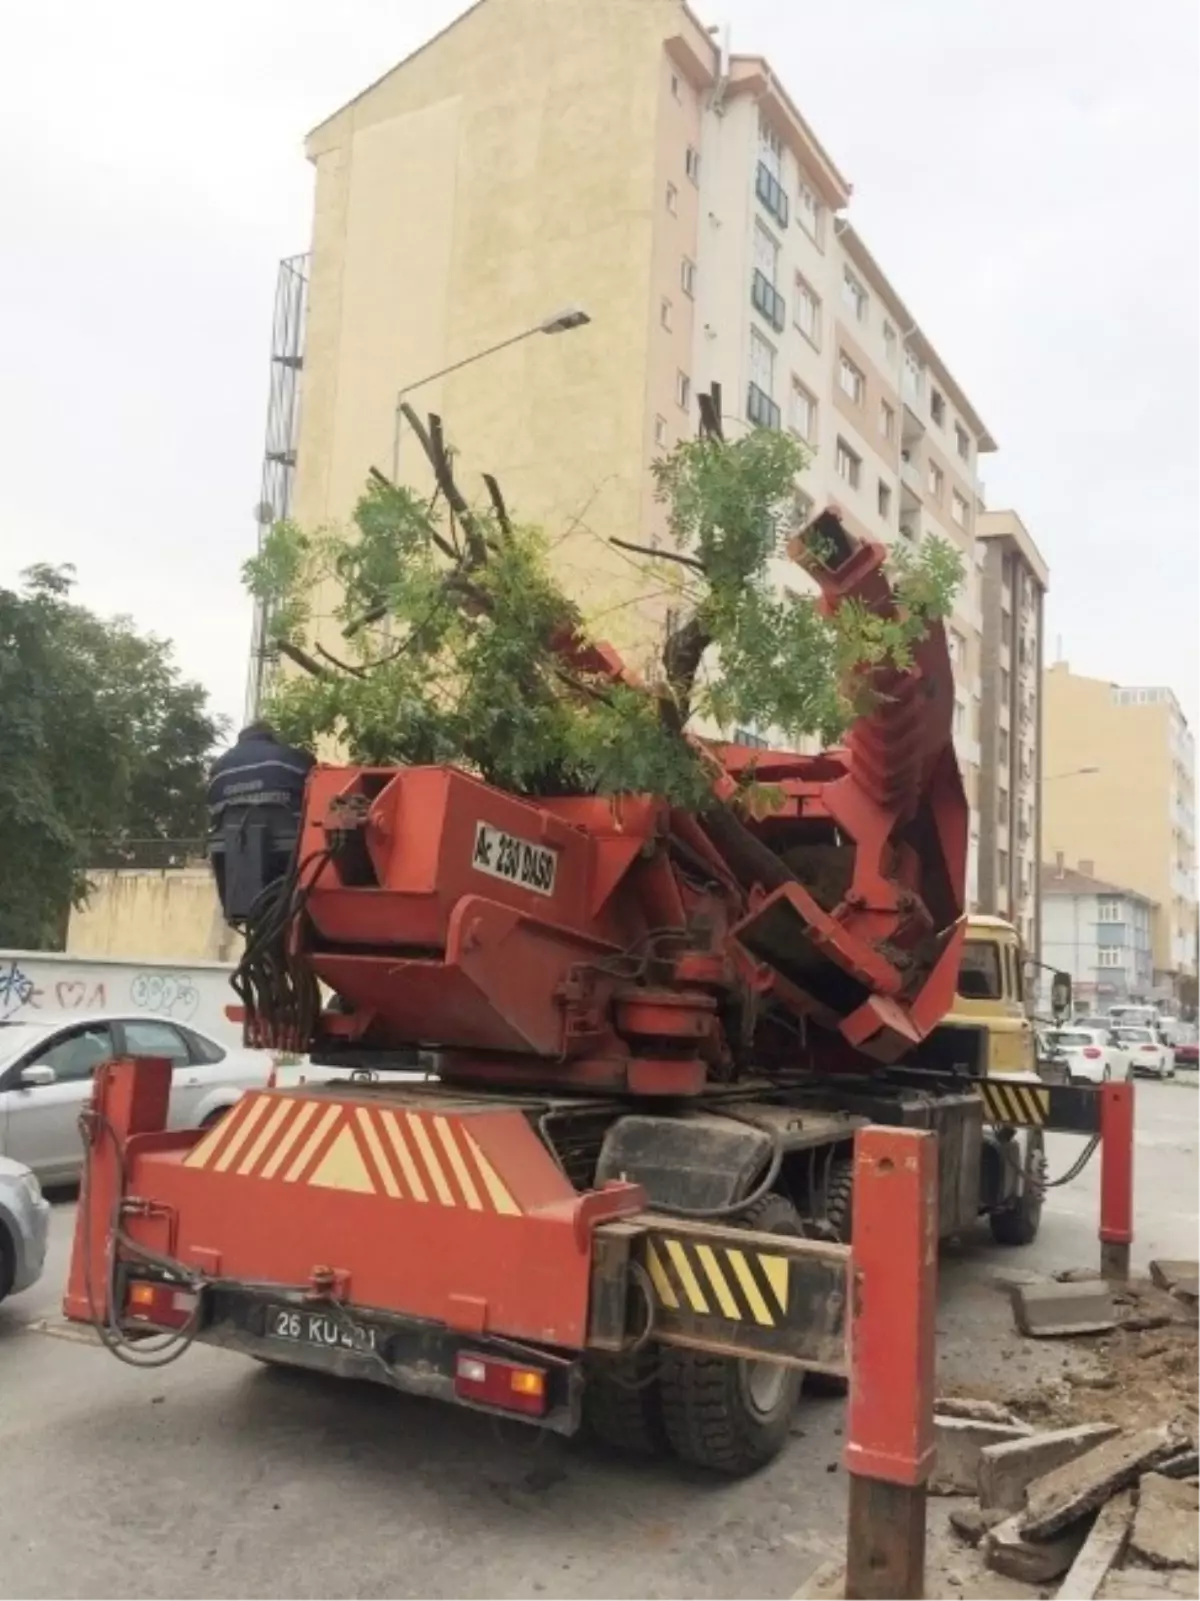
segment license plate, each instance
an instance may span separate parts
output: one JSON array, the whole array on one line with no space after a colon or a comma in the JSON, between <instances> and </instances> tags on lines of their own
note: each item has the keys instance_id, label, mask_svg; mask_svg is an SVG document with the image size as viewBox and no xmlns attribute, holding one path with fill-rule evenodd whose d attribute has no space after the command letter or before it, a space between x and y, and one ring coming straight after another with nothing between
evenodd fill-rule
<instances>
[{"instance_id":1,"label":"license plate","mask_svg":"<svg viewBox=\"0 0 1200 1601\"><path fill-rule=\"evenodd\" d=\"M471 863L473 869L549 897L554 893L558 854L557 850L537 845L482 822L477 822L475 840Z\"/></svg>"},{"instance_id":2,"label":"license plate","mask_svg":"<svg viewBox=\"0 0 1200 1601\"><path fill-rule=\"evenodd\" d=\"M273 1338L325 1348L337 1348L366 1353L377 1350L378 1331L340 1314L277 1307L269 1309L267 1317L267 1334Z\"/></svg>"}]
</instances>

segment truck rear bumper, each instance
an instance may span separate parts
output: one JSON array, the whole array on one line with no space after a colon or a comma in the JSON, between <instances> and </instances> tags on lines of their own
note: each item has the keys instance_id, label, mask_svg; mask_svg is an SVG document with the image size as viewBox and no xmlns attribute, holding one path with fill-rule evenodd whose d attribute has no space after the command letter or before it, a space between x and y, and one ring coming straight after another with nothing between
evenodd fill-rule
<instances>
[{"instance_id":1,"label":"truck rear bumper","mask_svg":"<svg viewBox=\"0 0 1200 1601\"><path fill-rule=\"evenodd\" d=\"M512 1342L465 1336L443 1326L391 1314L305 1301L280 1293L221 1289L208 1290L196 1338L201 1343L236 1351L261 1361L378 1383L407 1394L445 1401L538 1425L568 1436L579 1428L584 1369L578 1356ZM462 1359L499 1366L512 1365L544 1374L544 1410L536 1413L523 1406L488 1405L464 1394L457 1377Z\"/></svg>"}]
</instances>

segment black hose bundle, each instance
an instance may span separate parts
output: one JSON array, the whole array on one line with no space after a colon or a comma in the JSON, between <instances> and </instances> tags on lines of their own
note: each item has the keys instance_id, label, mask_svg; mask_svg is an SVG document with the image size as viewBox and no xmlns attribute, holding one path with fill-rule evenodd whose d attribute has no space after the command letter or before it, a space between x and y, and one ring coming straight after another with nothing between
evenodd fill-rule
<instances>
[{"instance_id":1,"label":"black hose bundle","mask_svg":"<svg viewBox=\"0 0 1200 1601\"><path fill-rule=\"evenodd\" d=\"M294 956L292 932L303 913L309 893L332 854L325 848L300 861L295 854L286 874L265 887L254 902L244 925L245 946L230 983L245 1008L245 1035L247 1043L291 1051L307 1050L320 1009L320 993L316 978Z\"/></svg>"}]
</instances>

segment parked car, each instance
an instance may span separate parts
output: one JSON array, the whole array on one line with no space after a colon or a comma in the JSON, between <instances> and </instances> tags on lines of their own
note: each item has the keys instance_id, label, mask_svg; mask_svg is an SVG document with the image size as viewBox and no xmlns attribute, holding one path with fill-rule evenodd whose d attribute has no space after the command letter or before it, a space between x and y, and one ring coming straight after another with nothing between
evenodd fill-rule
<instances>
[{"instance_id":1,"label":"parked car","mask_svg":"<svg viewBox=\"0 0 1200 1601\"><path fill-rule=\"evenodd\" d=\"M1174 1075L1174 1050L1162 1041L1156 1030L1149 1027L1139 1027L1119 1025L1113 1031L1130 1054L1133 1074L1164 1079Z\"/></svg>"},{"instance_id":2,"label":"parked car","mask_svg":"<svg viewBox=\"0 0 1200 1601\"><path fill-rule=\"evenodd\" d=\"M1176 1045L1174 1055L1174 1061L1176 1069L1184 1069L1195 1072L1200 1066L1200 1047L1194 1039Z\"/></svg>"},{"instance_id":3,"label":"parked car","mask_svg":"<svg viewBox=\"0 0 1200 1601\"><path fill-rule=\"evenodd\" d=\"M78 1177L83 1154L76 1120L90 1093L92 1078L98 1065L117 1056L165 1056L173 1062L168 1127L183 1128L208 1125L226 1112L246 1089L266 1087L273 1066L266 1052L227 1048L193 1028L163 1017L95 1014L84 1017L0 1021L0 1153L28 1165L44 1185L68 1182Z\"/></svg>"},{"instance_id":4,"label":"parked car","mask_svg":"<svg viewBox=\"0 0 1200 1601\"><path fill-rule=\"evenodd\" d=\"M1110 1029L1074 1027L1047 1031L1046 1042L1051 1054L1066 1060L1070 1083L1099 1083L1112 1079L1122 1080L1130 1076L1130 1055Z\"/></svg>"},{"instance_id":5,"label":"parked car","mask_svg":"<svg viewBox=\"0 0 1200 1601\"><path fill-rule=\"evenodd\" d=\"M0 1302L8 1295L29 1288L41 1275L46 1253L50 1208L43 1196L37 1177L27 1166L0 1155Z\"/></svg>"}]
</instances>

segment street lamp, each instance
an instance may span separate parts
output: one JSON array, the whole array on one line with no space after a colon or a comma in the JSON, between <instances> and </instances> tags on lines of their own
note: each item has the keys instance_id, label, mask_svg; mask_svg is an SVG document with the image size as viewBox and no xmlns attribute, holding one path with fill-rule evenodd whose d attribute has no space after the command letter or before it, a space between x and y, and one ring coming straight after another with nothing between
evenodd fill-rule
<instances>
[{"instance_id":1,"label":"street lamp","mask_svg":"<svg viewBox=\"0 0 1200 1601\"><path fill-rule=\"evenodd\" d=\"M535 334L560 334L588 324L592 320L587 312L578 307L569 306L546 318L531 327L420 379L406 385L397 392L395 407L392 455L392 480L395 485L399 480L399 462L403 404L407 396L414 390L518 343Z\"/></svg>"},{"instance_id":2,"label":"street lamp","mask_svg":"<svg viewBox=\"0 0 1200 1601\"><path fill-rule=\"evenodd\" d=\"M1084 766L1052 775L1045 775L1042 779L1043 784L1057 780L1079 776L1096 775L1101 769L1097 766Z\"/></svg>"}]
</instances>

